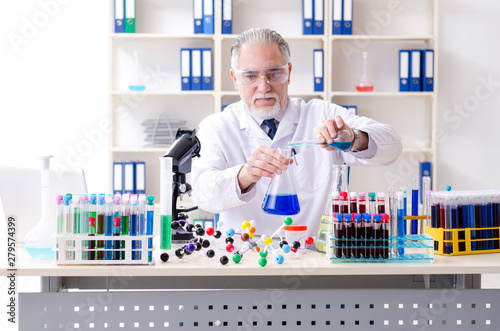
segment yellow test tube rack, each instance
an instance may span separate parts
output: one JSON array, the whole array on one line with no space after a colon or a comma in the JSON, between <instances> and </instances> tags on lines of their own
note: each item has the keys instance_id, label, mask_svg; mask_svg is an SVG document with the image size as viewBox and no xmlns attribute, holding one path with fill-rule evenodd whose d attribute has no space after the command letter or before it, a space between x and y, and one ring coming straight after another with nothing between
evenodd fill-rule
<instances>
[{"instance_id":1,"label":"yellow test tube rack","mask_svg":"<svg viewBox=\"0 0 500 331\"><path fill-rule=\"evenodd\" d=\"M433 228L428 225L425 229L426 233L432 236L435 242L435 254L446 256L471 255L477 254L500 253L500 249L477 249L477 246L482 245L485 243L491 243L490 246L496 247L500 247L500 240L499 235L500 231L500 227L467 228L461 229L453 229ZM483 234L486 231L492 231L493 234L492 238L478 239L472 239L473 235L473 232L479 233L480 230ZM452 253L445 253L445 243L452 243ZM451 233L451 240L445 240L445 233ZM476 246L476 250L472 250L473 246ZM459 239L460 236L464 239Z\"/></svg>"}]
</instances>

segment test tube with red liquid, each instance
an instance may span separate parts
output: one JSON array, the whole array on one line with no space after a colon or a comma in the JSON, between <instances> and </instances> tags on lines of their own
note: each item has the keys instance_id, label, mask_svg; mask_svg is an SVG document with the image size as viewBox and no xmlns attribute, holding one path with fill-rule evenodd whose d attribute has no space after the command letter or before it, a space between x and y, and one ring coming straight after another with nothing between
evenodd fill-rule
<instances>
[{"instance_id":1,"label":"test tube with red liquid","mask_svg":"<svg viewBox=\"0 0 500 331\"><path fill-rule=\"evenodd\" d=\"M350 192L349 195L350 209L350 213L357 213L357 199L356 192Z\"/></svg>"},{"instance_id":2,"label":"test tube with red liquid","mask_svg":"<svg viewBox=\"0 0 500 331\"><path fill-rule=\"evenodd\" d=\"M365 192L359 192L358 205L359 203L359 213L362 214L366 213L366 197Z\"/></svg>"},{"instance_id":3,"label":"test tube with red liquid","mask_svg":"<svg viewBox=\"0 0 500 331\"><path fill-rule=\"evenodd\" d=\"M364 231L363 235L364 243L364 248L362 252L364 258L366 259L370 258L370 249L372 242L373 232L373 228L371 222L371 215L366 213L362 214L362 227Z\"/></svg>"},{"instance_id":4,"label":"test tube with red liquid","mask_svg":"<svg viewBox=\"0 0 500 331\"><path fill-rule=\"evenodd\" d=\"M359 259L361 257L361 253L362 239L363 231L361 219L361 215L359 214L352 214L353 216L352 220L353 226L353 238L355 239L353 245L352 253L354 257Z\"/></svg>"},{"instance_id":5,"label":"test tube with red liquid","mask_svg":"<svg viewBox=\"0 0 500 331\"><path fill-rule=\"evenodd\" d=\"M334 237L336 238L335 243L334 253L335 257L340 258L342 257L343 239L344 234L342 221L343 215L341 214L337 214L335 218L334 225Z\"/></svg>"},{"instance_id":6,"label":"test tube with red liquid","mask_svg":"<svg viewBox=\"0 0 500 331\"><path fill-rule=\"evenodd\" d=\"M378 192L377 195L377 209L379 214L384 214L385 212L385 196L384 192Z\"/></svg>"},{"instance_id":7,"label":"test tube with red liquid","mask_svg":"<svg viewBox=\"0 0 500 331\"><path fill-rule=\"evenodd\" d=\"M384 214L380 215L382 216L381 227L381 245L382 247L381 252L381 256L384 260L389 258L389 235L390 231L389 226L389 215L384 213Z\"/></svg>"},{"instance_id":8,"label":"test tube with red liquid","mask_svg":"<svg viewBox=\"0 0 500 331\"><path fill-rule=\"evenodd\" d=\"M344 214L344 221L342 222L344 227L344 237L345 239L344 244L343 253L346 258L351 258L351 252L352 240L351 242L353 232L353 228L351 220L351 215L349 214Z\"/></svg>"},{"instance_id":9,"label":"test tube with red liquid","mask_svg":"<svg viewBox=\"0 0 500 331\"><path fill-rule=\"evenodd\" d=\"M344 214L348 214L349 212L348 197L348 193L343 191L341 191L340 194L340 213Z\"/></svg>"}]
</instances>

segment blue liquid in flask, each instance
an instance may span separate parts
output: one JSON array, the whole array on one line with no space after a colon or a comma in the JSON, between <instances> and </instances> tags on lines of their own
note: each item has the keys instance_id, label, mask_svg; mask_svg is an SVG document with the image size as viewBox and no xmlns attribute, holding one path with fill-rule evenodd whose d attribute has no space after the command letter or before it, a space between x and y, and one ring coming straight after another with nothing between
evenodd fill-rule
<instances>
[{"instance_id":1,"label":"blue liquid in flask","mask_svg":"<svg viewBox=\"0 0 500 331\"><path fill-rule=\"evenodd\" d=\"M334 142L330 144L327 144L341 151L347 151L351 146L351 142L347 141L349 142Z\"/></svg>"},{"instance_id":2,"label":"blue liquid in flask","mask_svg":"<svg viewBox=\"0 0 500 331\"><path fill-rule=\"evenodd\" d=\"M52 247L38 247L24 246L25 250L27 251L30 256L36 259L47 259L51 260L55 259L55 251L53 251Z\"/></svg>"},{"instance_id":3,"label":"blue liquid in flask","mask_svg":"<svg viewBox=\"0 0 500 331\"><path fill-rule=\"evenodd\" d=\"M267 194L264 199L263 203L262 208L266 213L276 215L297 215L300 211L300 207L297 195L295 194L285 194L271 195Z\"/></svg>"},{"instance_id":4,"label":"blue liquid in flask","mask_svg":"<svg viewBox=\"0 0 500 331\"><path fill-rule=\"evenodd\" d=\"M131 91L144 91L146 88L146 86L142 85L129 85L130 92Z\"/></svg>"},{"instance_id":5,"label":"blue liquid in flask","mask_svg":"<svg viewBox=\"0 0 500 331\"><path fill-rule=\"evenodd\" d=\"M329 144L327 143L320 143L314 140L310 140L308 141L290 142L289 141L288 146L298 146L319 145L328 145L333 147L341 151L348 151L351 146L351 142L349 141L335 141Z\"/></svg>"}]
</instances>

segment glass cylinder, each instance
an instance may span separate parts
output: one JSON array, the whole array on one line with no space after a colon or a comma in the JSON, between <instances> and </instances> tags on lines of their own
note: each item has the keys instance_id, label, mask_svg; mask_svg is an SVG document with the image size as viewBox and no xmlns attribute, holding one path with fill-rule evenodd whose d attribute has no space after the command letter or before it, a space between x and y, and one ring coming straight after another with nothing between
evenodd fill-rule
<instances>
[{"instance_id":1,"label":"glass cylinder","mask_svg":"<svg viewBox=\"0 0 500 331\"><path fill-rule=\"evenodd\" d=\"M362 92L369 92L373 91L374 87L374 86L370 79L368 79L367 74L367 67L368 55L367 51L362 53L363 57L363 75L359 81L358 82L356 86L357 91Z\"/></svg>"},{"instance_id":2,"label":"glass cylinder","mask_svg":"<svg viewBox=\"0 0 500 331\"><path fill-rule=\"evenodd\" d=\"M272 178L262 205L262 208L265 213L276 215L297 215L300 211L300 207L293 175L292 168L288 167L287 170L283 171L281 175L277 175ZM291 149L287 148L278 148L278 150L287 160L287 166L290 165L291 155Z\"/></svg>"},{"instance_id":3,"label":"glass cylinder","mask_svg":"<svg viewBox=\"0 0 500 331\"><path fill-rule=\"evenodd\" d=\"M316 239L315 244L318 250L325 253L330 240L333 236L333 230L334 214L339 213L348 213L349 207L347 197L349 196L348 181L348 166L344 164L342 165L333 165L332 170L332 183L329 196L321 220Z\"/></svg>"}]
</instances>

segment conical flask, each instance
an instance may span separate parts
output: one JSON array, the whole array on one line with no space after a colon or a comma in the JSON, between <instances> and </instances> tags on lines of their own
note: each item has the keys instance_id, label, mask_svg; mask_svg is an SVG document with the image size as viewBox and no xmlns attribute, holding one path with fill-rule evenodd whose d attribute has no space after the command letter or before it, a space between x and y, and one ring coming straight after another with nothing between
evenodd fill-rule
<instances>
[{"instance_id":1,"label":"conical flask","mask_svg":"<svg viewBox=\"0 0 500 331\"><path fill-rule=\"evenodd\" d=\"M328 246L330 238L333 236L333 230L334 214L341 213L348 213L349 209L348 196L349 196L348 181L348 166L344 164L342 165L333 165L332 172L332 184L329 196L327 200L324 212L322 216L315 244L319 251L324 252Z\"/></svg>"},{"instance_id":2,"label":"conical flask","mask_svg":"<svg viewBox=\"0 0 500 331\"><path fill-rule=\"evenodd\" d=\"M293 175L292 168L288 167L281 175L276 175L271 181L262 205L262 208L265 213L276 215L295 215L300 212L300 208ZM287 148L278 148L278 150L287 160L291 159L291 149ZM291 163L287 162L287 166Z\"/></svg>"},{"instance_id":3,"label":"conical flask","mask_svg":"<svg viewBox=\"0 0 500 331\"><path fill-rule=\"evenodd\" d=\"M51 216L50 182L50 175L49 171L50 167L50 159L53 156L44 156L40 158L42 162L41 179L41 219L25 236L23 240L23 246L32 258L39 259L55 259L55 251L52 250L56 244L56 239L53 235L56 230L56 222Z\"/></svg>"}]
</instances>

